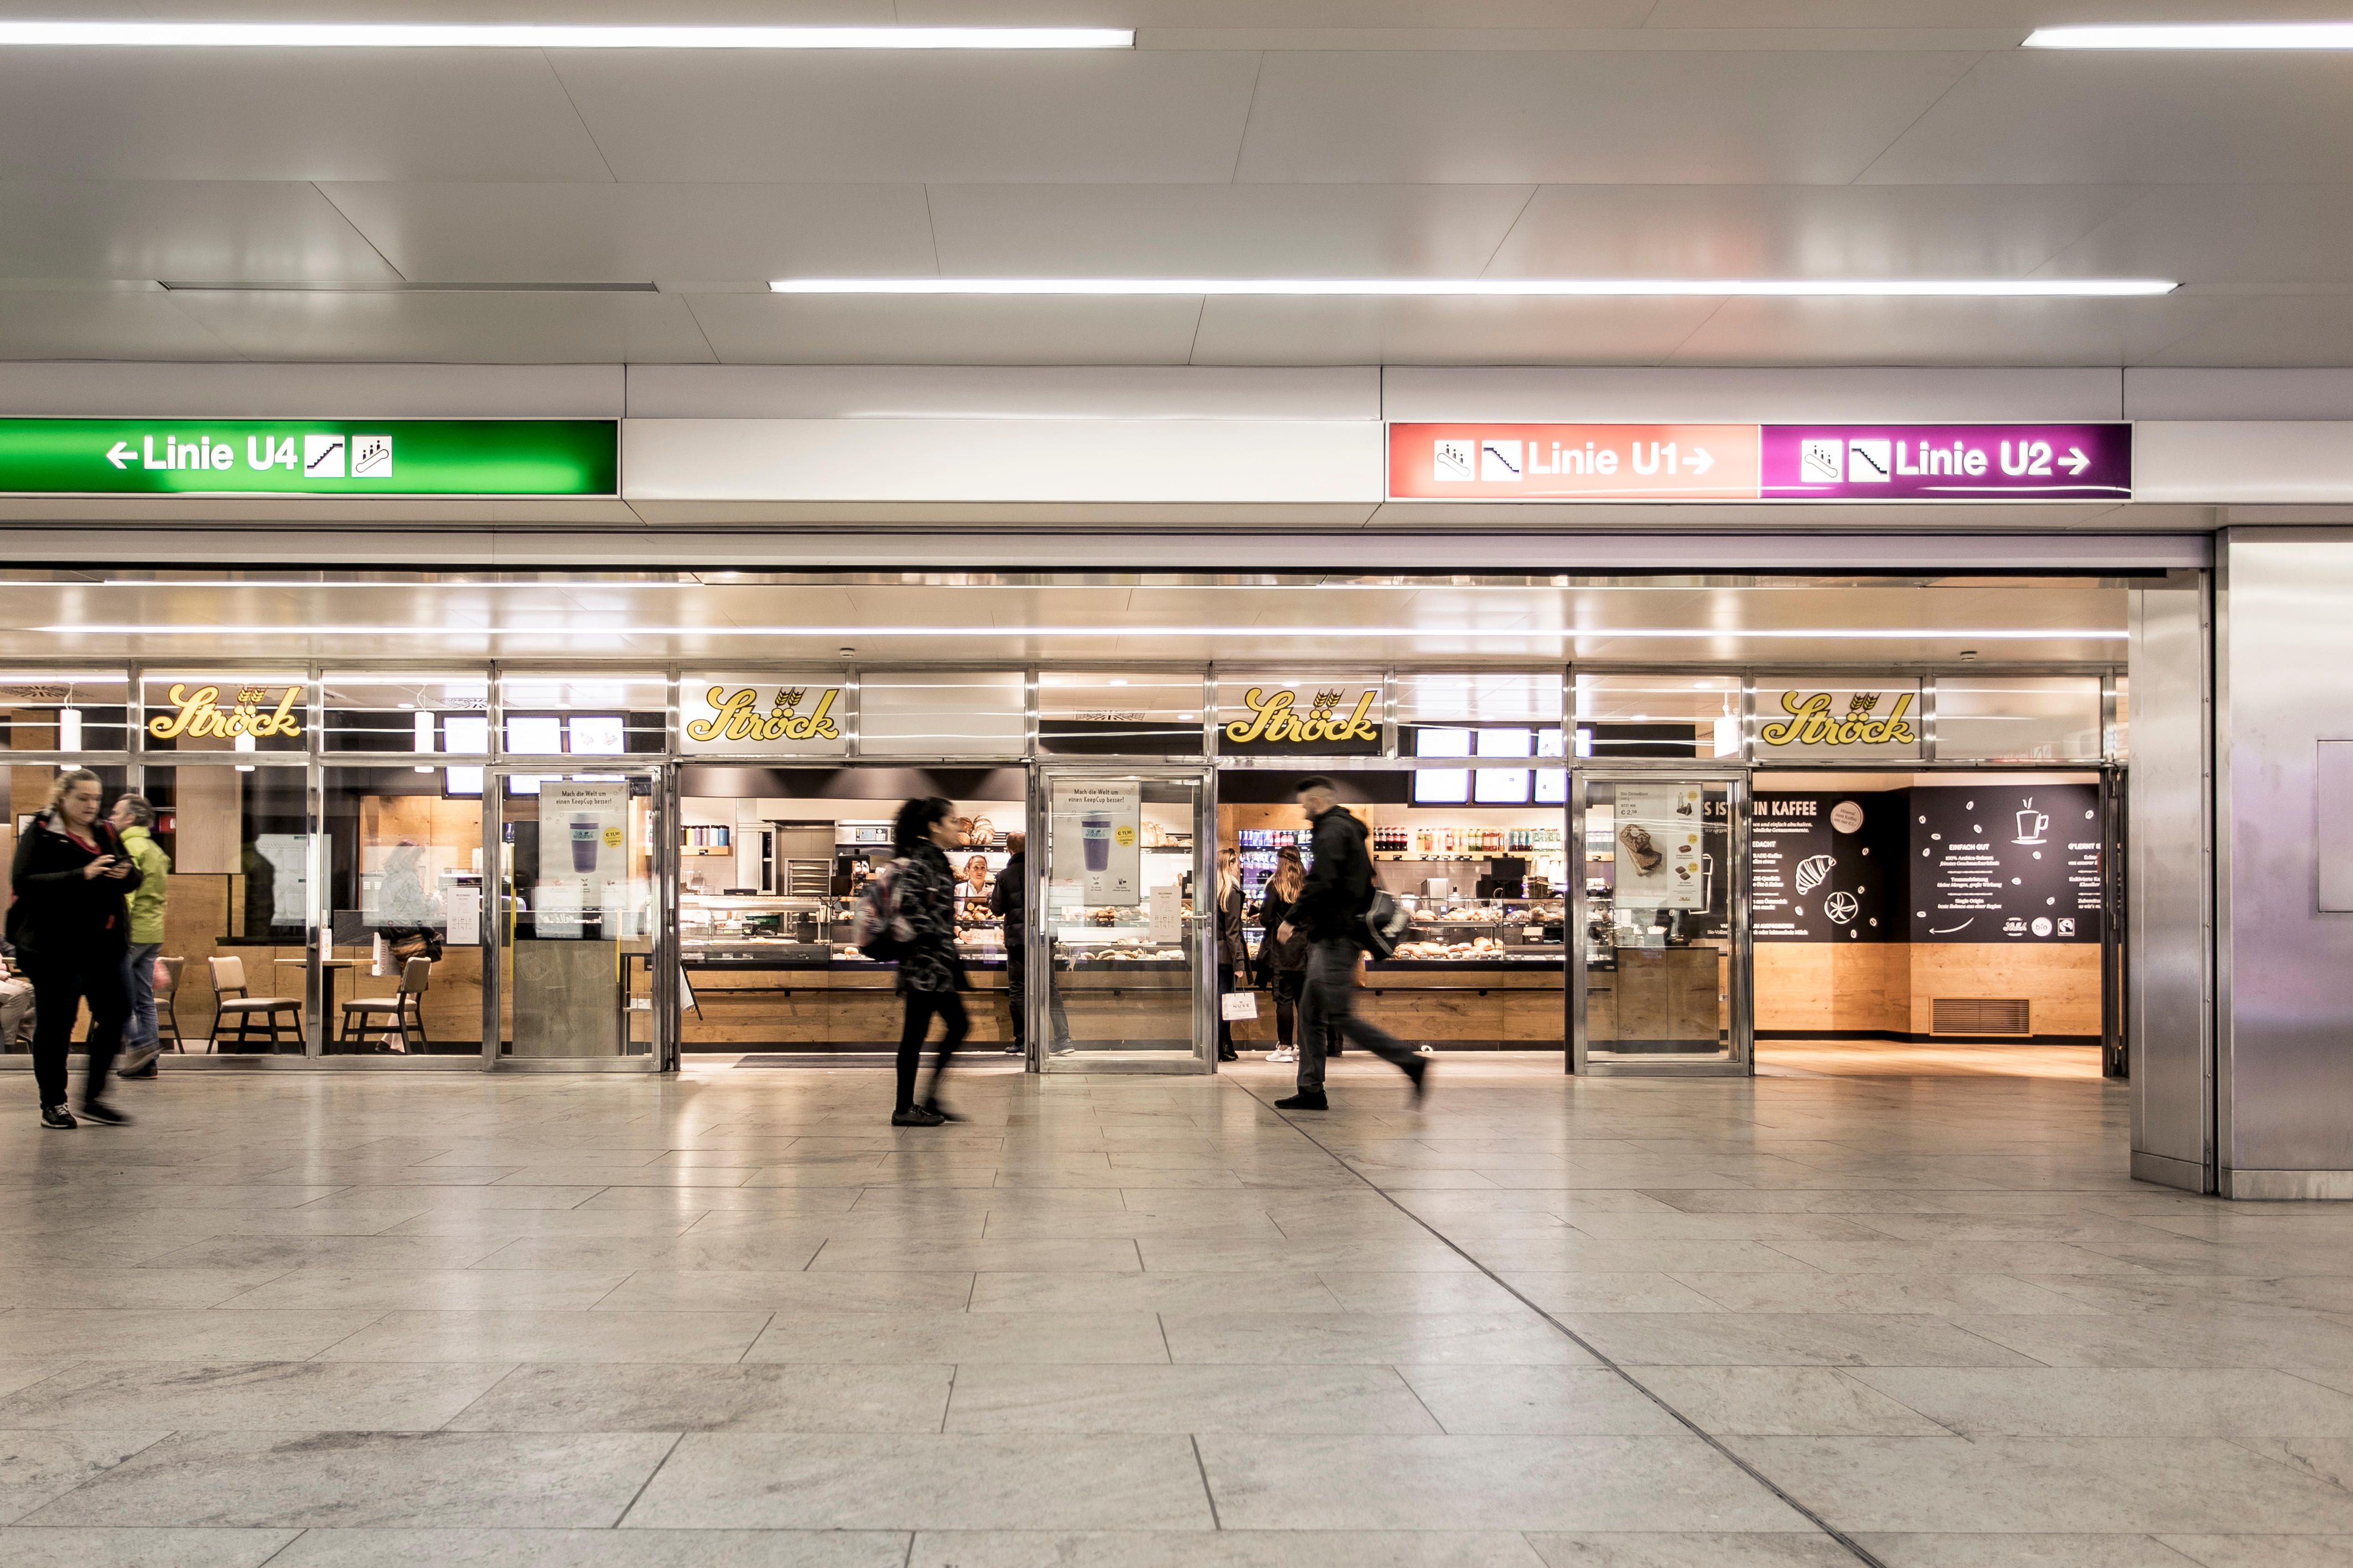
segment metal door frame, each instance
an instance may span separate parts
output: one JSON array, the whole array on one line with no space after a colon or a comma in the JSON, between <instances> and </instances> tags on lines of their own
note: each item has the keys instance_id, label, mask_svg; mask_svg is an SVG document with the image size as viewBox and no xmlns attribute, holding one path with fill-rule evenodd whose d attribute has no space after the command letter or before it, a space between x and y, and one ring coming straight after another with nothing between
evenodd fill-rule
<instances>
[{"instance_id":1,"label":"metal door frame","mask_svg":"<svg viewBox=\"0 0 2353 1568\"><path fill-rule=\"evenodd\" d=\"M642 760L627 754L611 758L566 757L533 762L504 759L485 763L482 820L482 1072L666 1072L675 1070L679 1062L677 910L679 812L677 765L658 756ZM652 945L649 949L652 1040L642 1057L518 1059L506 1056L502 1013L505 961L512 947L513 892L504 857L505 779L512 774L545 777L569 776L583 773L646 776L651 780ZM628 1015L625 1011L623 1044L627 1045Z\"/></svg>"},{"instance_id":2,"label":"metal door frame","mask_svg":"<svg viewBox=\"0 0 2353 1568\"><path fill-rule=\"evenodd\" d=\"M1755 1070L1750 899L1750 820L1751 769L1745 764L1679 760L1626 761L1573 763L1564 818L1569 898L1565 909L1565 1005L1567 1015L1567 1072L1594 1076L1750 1077ZM1722 1059L1678 1060L1670 1056L1596 1059L1590 1058L1587 1006L1585 832L1589 783L1672 783L1725 785L1728 816L1727 865L1717 869L1725 889L1729 938L1727 1056Z\"/></svg>"},{"instance_id":3,"label":"metal door frame","mask_svg":"<svg viewBox=\"0 0 2353 1568\"><path fill-rule=\"evenodd\" d=\"M1040 759L1029 770L1027 816L1032 841L1042 852L1027 858L1026 905L1029 927L1024 941L1027 1072L1043 1073L1050 1025L1051 954L1047 889L1050 881L1050 805L1053 782L1064 779L1145 779L1192 784L1197 791L1193 874L1197 910L1190 921L1193 958L1194 1062L1189 1066L1096 1059L1057 1067L1057 1072L1182 1076L1216 1072L1217 994L1213 964L1217 921L1212 911L1206 919L1198 907L1206 889L1214 893L1218 818L1217 770L1211 763L1172 763L1157 759Z\"/></svg>"}]
</instances>

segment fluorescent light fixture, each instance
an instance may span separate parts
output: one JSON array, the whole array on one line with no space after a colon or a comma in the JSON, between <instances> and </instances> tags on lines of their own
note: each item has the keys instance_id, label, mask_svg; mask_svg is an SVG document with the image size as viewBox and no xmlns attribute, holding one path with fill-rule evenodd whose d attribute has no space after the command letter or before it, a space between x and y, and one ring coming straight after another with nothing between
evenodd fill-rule
<instances>
[{"instance_id":1,"label":"fluorescent light fixture","mask_svg":"<svg viewBox=\"0 0 2353 1568\"><path fill-rule=\"evenodd\" d=\"M1628 297L2127 298L2163 296L2180 287L2174 279L2089 278L1920 279L1376 279L924 278L781 278L768 285L779 294L831 296L1362 297L1617 298Z\"/></svg>"},{"instance_id":2,"label":"fluorescent light fixture","mask_svg":"<svg viewBox=\"0 0 2353 1568\"><path fill-rule=\"evenodd\" d=\"M2022 43L2028 48L2099 50L2353 50L2353 22L2307 22L2304 23L2084 25L2037 28Z\"/></svg>"},{"instance_id":3,"label":"fluorescent light fixture","mask_svg":"<svg viewBox=\"0 0 2353 1568\"><path fill-rule=\"evenodd\" d=\"M1044 50L1133 48L1134 31L1124 28L1025 27L513 25L0 20L0 47L327 48L729 49L746 50Z\"/></svg>"},{"instance_id":4,"label":"fluorescent light fixture","mask_svg":"<svg viewBox=\"0 0 2353 1568\"><path fill-rule=\"evenodd\" d=\"M631 626L631 635L830 639L838 637L977 638L1166 637L1217 639L1292 639L1326 641L1335 637L1490 640L1606 638L1686 640L1737 637L1764 640L2126 640L2126 629L2070 628L1621 627L1599 626L1508 629L1472 627L1376 626L1127 626L1115 624L1099 626L866 626L852 628L798 626ZM237 635L334 637L426 637L472 643L487 637L573 637L609 643L614 634L611 626L533 626L434 628L407 626L328 625L324 626L239 626ZM208 625L62 624L32 628L44 635L219 637L222 627ZM509 752L518 752L516 723L556 725L559 720L509 719ZM540 754L561 754L555 729L532 731L551 742ZM447 750L460 751L453 737ZM453 736L458 720L448 721Z\"/></svg>"}]
</instances>

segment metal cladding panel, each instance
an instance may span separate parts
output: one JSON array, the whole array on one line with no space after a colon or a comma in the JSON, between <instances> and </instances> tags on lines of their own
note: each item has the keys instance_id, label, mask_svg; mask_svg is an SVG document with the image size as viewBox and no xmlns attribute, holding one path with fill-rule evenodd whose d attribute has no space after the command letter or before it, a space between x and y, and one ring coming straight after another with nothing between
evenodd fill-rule
<instances>
[{"instance_id":1,"label":"metal cladding panel","mask_svg":"<svg viewBox=\"0 0 2353 1568\"><path fill-rule=\"evenodd\" d=\"M2225 536L2221 610L2217 616L2218 819L2221 852L2219 952L2222 973L2217 1072L2219 1162L2227 1192L2234 1172L2353 1173L2353 916L2320 908L2320 742L2353 738L2353 665L2334 654L2353 595L2353 535L2235 529ZM2135 751L2139 751L2141 683L2136 674ZM2150 830L2136 821L2136 843Z\"/></svg>"},{"instance_id":2,"label":"metal cladding panel","mask_svg":"<svg viewBox=\"0 0 2353 1568\"><path fill-rule=\"evenodd\" d=\"M2211 868L2206 590L2195 585L2131 591L2128 614L2132 687L2126 939L2133 1152L2152 1179L2211 1184L2212 1121Z\"/></svg>"}]
</instances>

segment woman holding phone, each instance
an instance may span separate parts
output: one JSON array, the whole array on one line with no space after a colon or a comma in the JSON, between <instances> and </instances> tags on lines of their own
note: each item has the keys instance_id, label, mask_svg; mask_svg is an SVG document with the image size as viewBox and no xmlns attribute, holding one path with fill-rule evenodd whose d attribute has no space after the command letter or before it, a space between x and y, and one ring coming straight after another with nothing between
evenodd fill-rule
<instances>
[{"instance_id":1,"label":"woman holding phone","mask_svg":"<svg viewBox=\"0 0 2353 1568\"><path fill-rule=\"evenodd\" d=\"M81 1115L99 1124L125 1125L130 1119L103 1101L103 1089L130 1006L121 972L128 938L127 894L140 885L141 876L111 826L100 820L100 780L86 769L62 771L53 784L49 807L18 837L11 871L15 900L6 917L7 934L34 988L37 1021L33 1052L43 1127L62 1130L78 1126L67 1105L69 1046L81 1000L88 998L91 1015Z\"/></svg>"}]
</instances>

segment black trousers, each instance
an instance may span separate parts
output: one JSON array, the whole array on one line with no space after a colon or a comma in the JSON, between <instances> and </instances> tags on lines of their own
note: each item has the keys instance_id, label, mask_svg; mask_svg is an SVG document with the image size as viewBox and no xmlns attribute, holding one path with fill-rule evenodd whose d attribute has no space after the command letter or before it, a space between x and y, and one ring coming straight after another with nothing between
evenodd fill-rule
<instances>
[{"instance_id":1,"label":"black trousers","mask_svg":"<svg viewBox=\"0 0 2353 1568\"><path fill-rule=\"evenodd\" d=\"M1026 1047L1028 971L1025 948L1018 946L1007 948L1008 993L1011 1016L1012 1042L1018 1047ZM1060 988L1050 989L1049 1005L1050 1032L1049 1047L1058 1052L1069 1048L1071 1037L1066 1006Z\"/></svg>"},{"instance_id":2,"label":"black trousers","mask_svg":"<svg viewBox=\"0 0 2353 1568\"><path fill-rule=\"evenodd\" d=\"M20 953L20 964L34 985L37 1020L33 1047L35 1075L40 1102L44 1107L66 1103L68 1096L68 1054L80 1001L87 996L92 1016L87 1042L88 1068L83 1100L100 1099L129 1011L129 999L123 984L122 950L113 947L94 947L75 954Z\"/></svg>"},{"instance_id":3,"label":"black trousers","mask_svg":"<svg viewBox=\"0 0 2353 1568\"><path fill-rule=\"evenodd\" d=\"M896 1060L897 1080L897 1111L912 1110L915 1103L914 1092L922 1049L933 1017L936 1015L945 1026L926 1102L936 1098L952 1055L969 1031L968 1017L960 994L954 991L934 992L910 990L904 994L904 1020Z\"/></svg>"}]
</instances>

